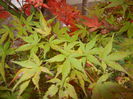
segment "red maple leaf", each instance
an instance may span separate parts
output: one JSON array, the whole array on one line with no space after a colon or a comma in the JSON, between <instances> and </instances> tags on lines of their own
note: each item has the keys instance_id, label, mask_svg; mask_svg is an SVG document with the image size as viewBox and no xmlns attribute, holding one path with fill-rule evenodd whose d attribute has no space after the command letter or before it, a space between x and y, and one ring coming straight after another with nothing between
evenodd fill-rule
<instances>
[{"instance_id":1,"label":"red maple leaf","mask_svg":"<svg viewBox=\"0 0 133 99\"><path fill-rule=\"evenodd\" d=\"M80 12L71 6L66 3L66 0L48 0L48 5L50 12L56 16L57 16L57 18L65 24L67 25L74 26L75 26L76 20L77 20L77 16L80 15Z\"/></svg>"},{"instance_id":2,"label":"red maple leaf","mask_svg":"<svg viewBox=\"0 0 133 99\"><path fill-rule=\"evenodd\" d=\"M10 15L10 13L4 10L4 9L1 5L0 8L0 19L4 19L9 17Z\"/></svg>"},{"instance_id":3,"label":"red maple leaf","mask_svg":"<svg viewBox=\"0 0 133 99\"><path fill-rule=\"evenodd\" d=\"M24 4L22 9L24 9L25 14L28 16L32 15L31 14L31 4Z\"/></svg>"},{"instance_id":4,"label":"red maple leaf","mask_svg":"<svg viewBox=\"0 0 133 99\"><path fill-rule=\"evenodd\" d=\"M81 23L85 25L90 28L90 30L91 32L97 30L102 24L103 23L99 22L98 18L96 16L92 18L89 18L85 16L81 15L80 11L76 9L72 6L67 4L66 1L67 0L48 0L48 4L49 10L50 10L52 14L56 15L59 20L62 21L62 22L70 27L71 32L73 32L79 29L78 28L77 26L76 28L76 24ZM83 20L85 21L82 21Z\"/></svg>"},{"instance_id":5,"label":"red maple leaf","mask_svg":"<svg viewBox=\"0 0 133 99\"><path fill-rule=\"evenodd\" d=\"M92 31L98 29L102 24L103 23L99 22L98 17L94 16L95 17L91 18L84 16L82 16L80 17L86 21L82 22L83 24L90 28L91 28Z\"/></svg>"},{"instance_id":6,"label":"red maple leaf","mask_svg":"<svg viewBox=\"0 0 133 99\"><path fill-rule=\"evenodd\" d=\"M35 7L43 7L48 8L48 6L42 2L44 1L42 0L26 0L27 3L33 5Z\"/></svg>"}]
</instances>

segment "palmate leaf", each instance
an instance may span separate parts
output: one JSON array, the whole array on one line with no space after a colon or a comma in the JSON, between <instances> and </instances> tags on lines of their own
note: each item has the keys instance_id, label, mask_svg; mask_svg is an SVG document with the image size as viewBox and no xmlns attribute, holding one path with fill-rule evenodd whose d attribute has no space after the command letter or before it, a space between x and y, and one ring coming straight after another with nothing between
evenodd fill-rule
<instances>
[{"instance_id":1,"label":"palmate leaf","mask_svg":"<svg viewBox=\"0 0 133 99\"><path fill-rule=\"evenodd\" d=\"M14 54L14 50L10 48L10 42L5 42L5 44L4 45L0 45L0 72L2 76L4 81L6 81L5 74L5 70L4 69L6 65L6 61L5 61L7 56L10 55Z\"/></svg>"},{"instance_id":2,"label":"palmate leaf","mask_svg":"<svg viewBox=\"0 0 133 99\"><path fill-rule=\"evenodd\" d=\"M52 39L54 40L50 41L50 45L51 44L57 45L62 43L66 41L64 40L56 39Z\"/></svg>"},{"instance_id":3,"label":"palmate leaf","mask_svg":"<svg viewBox=\"0 0 133 99\"><path fill-rule=\"evenodd\" d=\"M53 32L57 34L62 34L58 32L60 32L60 25L59 20L58 23L57 21L53 27Z\"/></svg>"},{"instance_id":4,"label":"palmate leaf","mask_svg":"<svg viewBox=\"0 0 133 99\"><path fill-rule=\"evenodd\" d=\"M107 64L103 61L102 60L101 64L102 69L103 67L104 73L107 67Z\"/></svg>"},{"instance_id":5,"label":"palmate leaf","mask_svg":"<svg viewBox=\"0 0 133 99\"><path fill-rule=\"evenodd\" d=\"M65 57L63 54L58 54L60 55L57 55L53 57L48 60L47 61L51 63L54 62L60 62L64 61Z\"/></svg>"},{"instance_id":6,"label":"palmate leaf","mask_svg":"<svg viewBox=\"0 0 133 99\"><path fill-rule=\"evenodd\" d=\"M36 32L42 34L44 36L49 36L47 35L51 34L51 27L49 26L48 25L45 19L44 18L44 17L40 11L40 27L38 28L34 28Z\"/></svg>"},{"instance_id":7,"label":"palmate leaf","mask_svg":"<svg viewBox=\"0 0 133 99\"><path fill-rule=\"evenodd\" d=\"M25 69L25 70L22 76L19 80L15 85L12 90L13 92L18 86L18 85L22 83L22 82L32 78L36 72L36 69Z\"/></svg>"},{"instance_id":8,"label":"palmate leaf","mask_svg":"<svg viewBox=\"0 0 133 99\"><path fill-rule=\"evenodd\" d=\"M61 26L59 22L55 22L57 23L53 26L53 31L57 36L59 39L64 40L70 42L76 41L78 38L78 36L77 35L71 36L70 37L68 33L66 33L70 30L69 29L68 27L64 27L60 28Z\"/></svg>"},{"instance_id":9,"label":"palmate leaf","mask_svg":"<svg viewBox=\"0 0 133 99\"><path fill-rule=\"evenodd\" d=\"M59 92L59 99L65 98L64 97L68 99L69 95L68 96L67 90L60 89Z\"/></svg>"},{"instance_id":10,"label":"palmate leaf","mask_svg":"<svg viewBox=\"0 0 133 99\"><path fill-rule=\"evenodd\" d=\"M105 72L107 66L108 66L116 70L121 71L127 73L123 67L119 64L115 61L117 61L122 59L130 54L129 52L124 52L126 53L122 52L117 52L110 54L112 50L112 46L113 36L112 38L102 51L101 51L99 56L102 60L102 62L100 66L102 67Z\"/></svg>"},{"instance_id":11,"label":"palmate leaf","mask_svg":"<svg viewBox=\"0 0 133 99\"><path fill-rule=\"evenodd\" d=\"M19 96L20 96L28 86L30 82L30 80L24 82L20 85L20 89L18 95Z\"/></svg>"},{"instance_id":12,"label":"palmate leaf","mask_svg":"<svg viewBox=\"0 0 133 99\"><path fill-rule=\"evenodd\" d=\"M15 63L23 67L28 68L32 68L37 67L39 66L30 60L25 60L27 61L19 61L21 62L17 61L13 61L13 63Z\"/></svg>"},{"instance_id":13,"label":"palmate leaf","mask_svg":"<svg viewBox=\"0 0 133 99\"><path fill-rule=\"evenodd\" d=\"M8 37L8 33L4 33L1 37L0 42L1 45L7 38Z\"/></svg>"},{"instance_id":14,"label":"palmate leaf","mask_svg":"<svg viewBox=\"0 0 133 99\"><path fill-rule=\"evenodd\" d=\"M72 67L82 72L84 72L84 69L80 60L73 58L68 59L70 60Z\"/></svg>"},{"instance_id":15,"label":"palmate leaf","mask_svg":"<svg viewBox=\"0 0 133 99\"><path fill-rule=\"evenodd\" d=\"M94 47L95 46L97 35L95 38L86 44L86 49L85 47L86 51L88 51Z\"/></svg>"},{"instance_id":16,"label":"palmate leaf","mask_svg":"<svg viewBox=\"0 0 133 99\"><path fill-rule=\"evenodd\" d=\"M88 55L95 55L99 53L99 50L101 50L101 48L97 48L96 46L96 48L94 47L96 43L97 37L97 36L93 38L95 39L93 39L85 45L85 48L82 43L82 45L79 45L83 47L80 47L84 53L84 54L87 58Z\"/></svg>"},{"instance_id":17,"label":"palmate leaf","mask_svg":"<svg viewBox=\"0 0 133 99\"><path fill-rule=\"evenodd\" d=\"M31 14L31 15L27 17L26 22L28 23L32 21L34 13Z\"/></svg>"},{"instance_id":18,"label":"palmate leaf","mask_svg":"<svg viewBox=\"0 0 133 99\"><path fill-rule=\"evenodd\" d=\"M59 22L56 22L56 23L53 28L53 31L57 36L60 40L64 40L68 42L73 42L77 40L78 38L78 34L76 34L72 36L71 37L68 33L69 29L68 27L64 27L60 28L61 27Z\"/></svg>"},{"instance_id":19,"label":"palmate leaf","mask_svg":"<svg viewBox=\"0 0 133 99\"><path fill-rule=\"evenodd\" d=\"M93 39L89 42L86 44L85 48L86 49L82 48L85 56L86 56L87 60L92 63L98 65L100 65L100 63L97 57L93 56L96 55L99 53L100 48L94 48L94 47L96 43L97 37L97 36L93 38L95 39Z\"/></svg>"},{"instance_id":20,"label":"palmate leaf","mask_svg":"<svg viewBox=\"0 0 133 99\"><path fill-rule=\"evenodd\" d=\"M73 42L77 40L78 40L78 34L76 34L72 36L71 36L67 33L65 33L63 37L59 38L65 40L69 42ZM64 32L63 31L63 33L64 33Z\"/></svg>"},{"instance_id":21,"label":"palmate leaf","mask_svg":"<svg viewBox=\"0 0 133 99\"><path fill-rule=\"evenodd\" d=\"M24 41L30 44L37 44L40 40L40 39L37 33L33 33L35 34L31 34L30 36L21 37Z\"/></svg>"},{"instance_id":22,"label":"palmate leaf","mask_svg":"<svg viewBox=\"0 0 133 99\"><path fill-rule=\"evenodd\" d=\"M54 79L50 79L50 80L46 82L56 84L58 83L58 85L61 81L61 80L57 78L52 78Z\"/></svg>"},{"instance_id":23,"label":"palmate leaf","mask_svg":"<svg viewBox=\"0 0 133 99\"><path fill-rule=\"evenodd\" d=\"M79 81L81 87L86 96L87 96L87 94L85 90L85 81L82 73L77 71L76 70L76 75Z\"/></svg>"},{"instance_id":24,"label":"palmate leaf","mask_svg":"<svg viewBox=\"0 0 133 99\"><path fill-rule=\"evenodd\" d=\"M16 73L14 77L11 81L9 85L9 86L16 80L20 78L21 78L21 77L24 73L24 71L28 69L24 68L22 69L21 69Z\"/></svg>"},{"instance_id":25,"label":"palmate leaf","mask_svg":"<svg viewBox=\"0 0 133 99\"><path fill-rule=\"evenodd\" d=\"M52 97L53 96L58 92L59 88L58 89L57 85L51 85L43 98L44 99L49 99L48 96Z\"/></svg>"},{"instance_id":26,"label":"palmate leaf","mask_svg":"<svg viewBox=\"0 0 133 99\"><path fill-rule=\"evenodd\" d=\"M111 61L106 61L107 65L116 70L121 71L127 73L123 67L119 64L115 62Z\"/></svg>"},{"instance_id":27,"label":"palmate leaf","mask_svg":"<svg viewBox=\"0 0 133 99\"><path fill-rule=\"evenodd\" d=\"M121 71L127 73L125 69L118 63L115 61L121 60L128 56L129 55L131 54L128 52L115 52L107 56L106 57L102 62L102 67L106 66L107 67L106 65L107 65L112 68L116 70ZM102 68L105 70L107 68ZM104 63L104 64L103 65L103 63Z\"/></svg>"},{"instance_id":28,"label":"palmate leaf","mask_svg":"<svg viewBox=\"0 0 133 99\"><path fill-rule=\"evenodd\" d=\"M60 74L62 73L62 69L63 65L57 65L57 72L55 76L56 79L59 75Z\"/></svg>"},{"instance_id":29,"label":"palmate leaf","mask_svg":"<svg viewBox=\"0 0 133 99\"><path fill-rule=\"evenodd\" d=\"M76 92L73 86L72 85L67 83L66 85L67 87L66 91L68 95L74 99L78 99L77 93Z\"/></svg>"},{"instance_id":30,"label":"palmate leaf","mask_svg":"<svg viewBox=\"0 0 133 99\"><path fill-rule=\"evenodd\" d=\"M42 72L46 73L52 76L54 75L49 71L50 70L45 67L40 67L36 69L36 72L32 78L31 78L33 83L40 92L39 87L39 83L41 71Z\"/></svg>"},{"instance_id":31,"label":"palmate leaf","mask_svg":"<svg viewBox=\"0 0 133 99\"><path fill-rule=\"evenodd\" d=\"M65 47L64 45L64 50L68 51L72 49L73 47L74 49L74 45L75 47L78 43L79 45L79 42L70 42L72 43L68 43Z\"/></svg>"},{"instance_id":32,"label":"palmate leaf","mask_svg":"<svg viewBox=\"0 0 133 99\"><path fill-rule=\"evenodd\" d=\"M113 53L109 55L108 54L107 60L114 61L122 60L123 59L129 55L130 55L130 52L115 52Z\"/></svg>"},{"instance_id":33,"label":"palmate leaf","mask_svg":"<svg viewBox=\"0 0 133 99\"><path fill-rule=\"evenodd\" d=\"M40 71L36 73L32 79L33 84L35 85L38 90L39 90L39 85L40 75L41 71Z\"/></svg>"},{"instance_id":34,"label":"palmate leaf","mask_svg":"<svg viewBox=\"0 0 133 99\"><path fill-rule=\"evenodd\" d=\"M98 52L102 50L102 48L96 48L98 47L94 48L85 53L86 55L90 54L91 55L98 55L100 53Z\"/></svg>"},{"instance_id":35,"label":"palmate leaf","mask_svg":"<svg viewBox=\"0 0 133 99\"><path fill-rule=\"evenodd\" d=\"M31 53L30 58L29 60L33 62L38 66L39 66L43 63L42 62L39 58L35 53Z\"/></svg>"},{"instance_id":36,"label":"palmate leaf","mask_svg":"<svg viewBox=\"0 0 133 99\"><path fill-rule=\"evenodd\" d=\"M103 59L106 58L107 55L112 51L112 47L113 37L111 39L105 47L102 52L101 54L100 52L100 54Z\"/></svg>"},{"instance_id":37,"label":"palmate leaf","mask_svg":"<svg viewBox=\"0 0 133 99\"><path fill-rule=\"evenodd\" d=\"M8 35L10 40L11 38L13 41L14 37L14 33L12 32L12 28L7 27L9 26L3 25L3 27L4 31L2 31L3 35L1 36L0 43L1 44L6 40L8 39Z\"/></svg>"},{"instance_id":38,"label":"palmate leaf","mask_svg":"<svg viewBox=\"0 0 133 99\"><path fill-rule=\"evenodd\" d=\"M20 51L27 51L31 49L36 45L33 44L27 44L23 45L16 49L15 51L19 52Z\"/></svg>"},{"instance_id":39,"label":"palmate leaf","mask_svg":"<svg viewBox=\"0 0 133 99\"><path fill-rule=\"evenodd\" d=\"M63 63L62 70L62 79L64 84L64 81L69 74L71 70L71 68L72 68L70 63L69 60L67 60Z\"/></svg>"},{"instance_id":40,"label":"palmate leaf","mask_svg":"<svg viewBox=\"0 0 133 99\"><path fill-rule=\"evenodd\" d=\"M98 79L97 84L99 84L105 82L111 75L111 73L108 73L104 74Z\"/></svg>"},{"instance_id":41,"label":"palmate leaf","mask_svg":"<svg viewBox=\"0 0 133 99\"><path fill-rule=\"evenodd\" d=\"M28 43L26 44L25 44L16 49L16 51L19 51L17 52L22 51L34 50L36 47L38 49L40 39L36 33L33 34L29 36L24 37L20 37L26 42Z\"/></svg>"},{"instance_id":42,"label":"palmate leaf","mask_svg":"<svg viewBox=\"0 0 133 99\"><path fill-rule=\"evenodd\" d=\"M53 75L51 71L50 73L50 70L48 68L44 67L41 66L40 68L42 72L52 75Z\"/></svg>"},{"instance_id":43,"label":"palmate leaf","mask_svg":"<svg viewBox=\"0 0 133 99\"><path fill-rule=\"evenodd\" d=\"M16 91L15 90L19 85L20 90L19 91L19 95L21 95L28 85L31 80L32 80L33 84L35 85L38 90L39 90L39 83L41 71L49 74L52 75L52 73L45 67L37 67L39 68L28 69L24 68L19 71L14 78L13 81L12 80L10 84L15 80L19 78L20 78L16 84L13 88L12 91Z\"/></svg>"},{"instance_id":44,"label":"palmate leaf","mask_svg":"<svg viewBox=\"0 0 133 99\"><path fill-rule=\"evenodd\" d=\"M43 30L42 28L34 28L36 32L42 34L44 36L48 36L50 34L51 30L51 29L48 28L47 30Z\"/></svg>"},{"instance_id":45,"label":"palmate leaf","mask_svg":"<svg viewBox=\"0 0 133 99\"><path fill-rule=\"evenodd\" d=\"M50 50L50 44L45 44L45 45L41 47L44 51L44 59L45 59L47 54Z\"/></svg>"},{"instance_id":46,"label":"palmate leaf","mask_svg":"<svg viewBox=\"0 0 133 99\"><path fill-rule=\"evenodd\" d=\"M118 33L121 34L127 31L130 26L130 22L125 22L123 26L119 31Z\"/></svg>"},{"instance_id":47,"label":"palmate leaf","mask_svg":"<svg viewBox=\"0 0 133 99\"><path fill-rule=\"evenodd\" d=\"M25 68L21 69L19 73L17 73L15 77L19 76L18 78L20 78L18 82L16 84L12 90L14 91L20 84L20 90L19 94L21 95L22 93L28 85L29 81L28 83L27 80L31 80L31 78L34 85L35 85L38 90L39 90L39 81L41 72L47 73L51 75L53 74L45 67L40 66L42 63L35 53L31 53L30 58L29 60L23 61L18 62L20 61L12 61L15 63ZM24 73L22 74L21 75L20 77L20 72L21 73ZM13 81L17 79L15 78L14 78Z\"/></svg>"},{"instance_id":48,"label":"palmate leaf","mask_svg":"<svg viewBox=\"0 0 133 99\"><path fill-rule=\"evenodd\" d=\"M91 55L87 55L87 57L88 61L97 65L100 65L100 62L99 61L95 56Z\"/></svg>"},{"instance_id":49,"label":"palmate leaf","mask_svg":"<svg viewBox=\"0 0 133 99\"><path fill-rule=\"evenodd\" d=\"M15 63L23 67L28 68L35 68L39 67L42 63L35 53L31 53L30 58L28 60L22 61L12 61Z\"/></svg>"}]
</instances>

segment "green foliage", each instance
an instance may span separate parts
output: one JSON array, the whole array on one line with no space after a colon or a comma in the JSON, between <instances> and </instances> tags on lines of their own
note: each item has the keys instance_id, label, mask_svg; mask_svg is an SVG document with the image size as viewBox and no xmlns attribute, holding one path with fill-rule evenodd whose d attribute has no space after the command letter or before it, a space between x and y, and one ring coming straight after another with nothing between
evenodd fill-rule
<instances>
[{"instance_id":1,"label":"green foliage","mask_svg":"<svg viewBox=\"0 0 133 99\"><path fill-rule=\"evenodd\" d=\"M11 55L15 53L15 51L14 50L10 48L10 44L11 43L7 42L3 45L0 45L0 59L1 57L0 64L0 72L4 80L5 81L6 81L5 76L5 72L4 67L6 66L6 62L4 61L6 61L6 57L9 55Z\"/></svg>"},{"instance_id":2,"label":"green foliage","mask_svg":"<svg viewBox=\"0 0 133 99\"><path fill-rule=\"evenodd\" d=\"M42 13L35 15L34 13L26 19L23 16L19 19L14 17L12 21L15 24L11 27L5 26L1 29L0 35L1 39L0 52L0 70L2 83L0 88L0 98L3 94L3 90L6 90L7 96L2 97L7 97L11 96L15 99L29 99L24 96L28 93L27 91L31 88L30 92L34 92L40 95L35 98L48 99L63 99L61 98L70 99L83 99L87 98L96 99L117 99L123 97L126 99L130 98L132 87L131 88L126 85L126 83L132 83L132 77L133 75L132 70L133 48L131 45L133 44L132 35L132 27L132 23L128 22L118 31L113 34L112 33L105 35L97 34L97 31L92 32L92 34L89 34L86 27L78 24L79 30L75 31L73 36L69 35L70 31L68 27L62 27L59 22L54 23L55 18L46 21L42 14ZM104 9L100 9L99 15L107 8L123 4L115 0L112 4L107 5ZM111 24L118 25L114 23L116 17L112 16L106 20ZM123 36L124 32L127 32L128 36ZM128 97L124 96L124 91L127 96ZM120 40L121 37L125 40ZM124 11L127 9L123 7ZM4 81L7 82L7 83L2 82ZM98 14L98 11L95 13ZM2 87L7 86L9 87ZM10 87L11 89L7 88ZM122 96L118 95L121 94ZM122 6L125 7L125 5Z\"/></svg>"}]
</instances>

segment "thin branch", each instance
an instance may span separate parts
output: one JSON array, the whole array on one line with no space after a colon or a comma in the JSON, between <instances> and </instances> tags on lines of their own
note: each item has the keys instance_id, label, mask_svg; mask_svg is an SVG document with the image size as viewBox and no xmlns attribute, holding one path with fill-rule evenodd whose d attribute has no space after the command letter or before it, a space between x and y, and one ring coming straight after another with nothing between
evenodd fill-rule
<instances>
[{"instance_id":1,"label":"thin branch","mask_svg":"<svg viewBox=\"0 0 133 99\"><path fill-rule=\"evenodd\" d=\"M7 0L3 2L6 2L10 5L8 6L12 6L15 10L19 11L19 10L13 3L12 4L10 0Z\"/></svg>"},{"instance_id":2,"label":"thin branch","mask_svg":"<svg viewBox=\"0 0 133 99\"><path fill-rule=\"evenodd\" d=\"M82 0L82 14L85 15L87 14L86 8L88 3L88 0Z\"/></svg>"},{"instance_id":3,"label":"thin branch","mask_svg":"<svg viewBox=\"0 0 133 99\"><path fill-rule=\"evenodd\" d=\"M2 0L0 0L0 5L7 11L13 15L18 16L16 17L21 17L21 15L25 17L26 17L24 14L19 11L17 11L11 7L5 2Z\"/></svg>"}]
</instances>

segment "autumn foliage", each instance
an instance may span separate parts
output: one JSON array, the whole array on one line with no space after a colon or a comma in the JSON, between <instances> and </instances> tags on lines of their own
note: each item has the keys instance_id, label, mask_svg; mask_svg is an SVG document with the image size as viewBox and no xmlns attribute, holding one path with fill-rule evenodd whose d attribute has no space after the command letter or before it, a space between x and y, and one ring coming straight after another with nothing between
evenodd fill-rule
<instances>
[{"instance_id":1,"label":"autumn foliage","mask_svg":"<svg viewBox=\"0 0 133 99\"><path fill-rule=\"evenodd\" d=\"M45 8L49 10L52 14L56 16L58 20L62 21L65 25L69 26L71 31L70 33L75 31L78 30L78 26L77 28L76 24L81 23L86 26L92 29L90 31L92 32L97 29L102 25L99 21L97 17L90 18L82 15L81 12L72 6L66 3L66 0L47 0L47 4L44 3L43 0L26 0L25 3L21 9L24 10L24 11L27 16L31 15L31 10L32 6L33 6L38 9ZM5 11L2 11L1 14L1 18L7 18L9 15L9 13Z\"/></svg>"},{"instance_id":2,"label":"autumn foliage","mask_svg":"<svg viewBox=\"0 0 133 99\"><path fill-rule=\"evenodd\" d=\"M10 0L0 0L0 5L2 5L0 12L1 18L0 22L5 21L3 18L5 19L11 16L11 20L7 20L7 21L0 25L0 99L70 99L132 99L133 93L133 24L133 13L132 7L133 3L132 0L107 0L111 2L97 2L95 6L91 7L89 6L88 10L89 14L87 15L83 15L83 10L82 12L75 7L71 5L67 4L66 0L22 0L24 1L20 8L17 8L10 3L8 6ZM16 1L20 4L19 0ZM10 12L11 14L7 13Z\"/></svg>"},{"instance_id":3,"label":"autumn foliage","mask_svg":"<svg viewBox=\"0 0 133 99\"><path fill-rule=\"evenodd\" d=\"M3 7L1 5L0 7L0 19L4 19L10 16L9 12L5 11Z\"/></svg>"}]
</instances>

